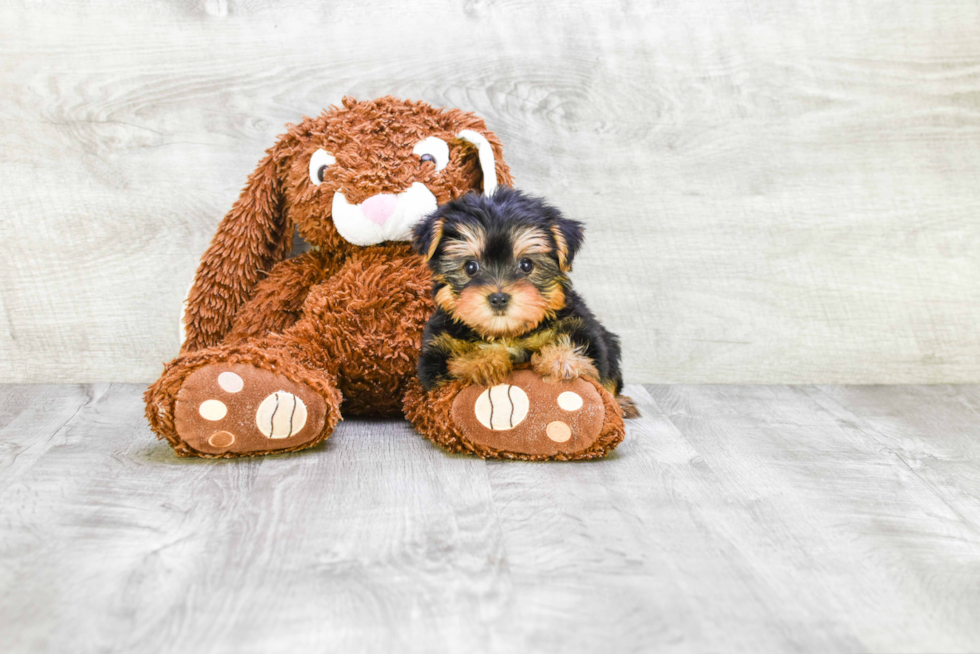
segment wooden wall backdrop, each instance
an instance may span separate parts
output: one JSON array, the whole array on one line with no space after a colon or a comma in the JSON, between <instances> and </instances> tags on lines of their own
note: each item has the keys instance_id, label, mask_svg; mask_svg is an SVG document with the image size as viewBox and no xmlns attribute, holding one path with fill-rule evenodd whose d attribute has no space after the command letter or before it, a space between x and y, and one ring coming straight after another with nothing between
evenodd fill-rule
<instances>
[{"instance_id":1,"label":"wooden wall backdrop","mask_svg":"<svg viewBox=\"0 0 980 654\"><path fill-rule=\"evenodd\" d=\"M150 381L177 349L177 312L199 256L257 160L286 123L337 102L346 94L361 98L392 94L475 110L502 138L520 186L550 198L589 226L575 281L600 314L625 340L627 378L634 382L980 382L980 4L976 0L843 2L796 0L598 0L548 3L531 0L363 0L347 2L96 0L72 2L6 0L0 17L0 381Z\"/></svg>"}]
</instances>

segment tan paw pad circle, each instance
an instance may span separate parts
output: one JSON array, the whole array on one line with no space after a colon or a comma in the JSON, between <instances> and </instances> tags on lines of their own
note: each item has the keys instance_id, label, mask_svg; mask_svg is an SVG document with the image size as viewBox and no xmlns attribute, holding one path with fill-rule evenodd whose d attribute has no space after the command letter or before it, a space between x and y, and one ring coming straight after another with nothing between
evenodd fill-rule
<instances>
[{"instance_id":1,"label":"tan paw pad circle","mask_svg":"<svg viewBox=\"0 0 980 654\"><path fill-rule=\"evenodd\" d=\"M219 400L210 399L201 403L199 407L199 415L206 420L213 421L218 421L224 418L227 413L227 406Z\"/></svg>"},{"instance_id":2,"label":"tan paw pad circle","mask_svg":"<svg viewBox=\"0 0 980 654\"><path fill-rule=\"evenodd\" d=\"M303 401L294 394L280 390L267 396L259 406L256 412L256 424L259 429L267 438L276 439L288 438L297 434L302 430L307 421L307 408Z\"/></svg>"},{"instance_id":3,"label":"tan paw pad circle","mask_svg":"<svg viewBox=\"0 0 980 654\"><path fill-rule=\"evenodd\" d=\"M233 372L227 371L222 373L217 377L218 385L225 391L231 393L238 393L244 388L244 382L241 376Z\"/></svg>"},{"instance_id":4,"label":"tan paw pad circle","mask_svg":"<svg viewBox=\"0 0 980 654\"><path fill-rule=\"evenodd\" d=\"M512 429L520 424L527 416L530 405L528 397L524 390L517 386L509 384L500 384L482 392L477 399L474 406L474 411L477 419L485 428L495 431L504 431Z\"/></svg>"},{"instance_id":5,"label":"tan paw pad circle","mask_svg":"<svg viewBox=\"0 0 980 654\"><path fill-rule=\"evenodd\" d=\"M552 441L559 442L567 442L571 437L571 429L567 423L560 421L553 421L546 426L546 434Z\"/></svg>"},{"instance_id":6,"label":"tan paw pad circle","mask_svg":"<svg viewBox=\"0 0 980 654\"><path fill-rule=\"evenodd\" d=\"M577 393L570 391L564 391L557 398L557 404L562 409L570 412L577 411L582 408L584 402L582 397Z\"/></svg>"},{"instance_id":7,"label":"tan paw pad circle","mask_svg":"<svg viewBox=\"0 0 980 654\"><path fill-rule=\"evenodd\" d=\"M235 437L231 432L225 431L218 431L211 435L207 442L212 446L218 448L225 448L231 446L235 441Z\"/></svg>"}]
</instances>

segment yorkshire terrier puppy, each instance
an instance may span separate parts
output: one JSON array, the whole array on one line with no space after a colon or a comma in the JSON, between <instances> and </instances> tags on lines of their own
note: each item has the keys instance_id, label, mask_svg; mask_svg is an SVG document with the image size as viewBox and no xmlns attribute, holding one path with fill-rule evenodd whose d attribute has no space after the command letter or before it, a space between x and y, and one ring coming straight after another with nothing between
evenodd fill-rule
<instances>
[{"instance_id":1,"label":"yorkshire terrier puppy","mask_svg":"<svg viewBox=\"0 0 980 654\"><path fill-rule=\"evenodd\" d=\"M531 367L548 382L570 381L580 376L592 377L618 398L628 416L636 412L629 400L619 395L622 388L620 365L621 351L618 337L604 328L572 288L567 274L583 240L583 224L564 218L560 211L542 200L501 185L490 197L472 192L441 206L414 228L414 245L433 271L433 291L437 309L425 327L418 372L422 385L430 390L451 379L461 379L488 386L501 382L511 371L514 365L530 361Z\"/></svg>"}]
</instances>

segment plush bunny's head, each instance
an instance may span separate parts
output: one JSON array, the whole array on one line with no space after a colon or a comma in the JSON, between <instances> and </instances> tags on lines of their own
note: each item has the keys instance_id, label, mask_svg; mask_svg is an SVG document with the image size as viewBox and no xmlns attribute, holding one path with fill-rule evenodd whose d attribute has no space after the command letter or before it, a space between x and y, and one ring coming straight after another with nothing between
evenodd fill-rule
<instances>
[{"instance_id":1,"label":"plush bunny's head","mask_svg":"<svg viewBox=\"0 0 980 654\"><path fill-rule=\"evenodd\" d=\"M387 97L375 101L359 102L345 98L342 106L292 128L274 150L285 182L286 214L297 223L301 235L313 245L322 247L365 246L388 241L410 241L413 226L438 206L477 187L489 192L499 183L509 184L509 172L503 163L500 143L480 118L459 110L438 110L426 104Z\"/></svg>"},{"instance_id":2,"label":"plush bunny's head","mask_svg":"<svg viewBox=\"0 0 980 654\"><path fill-rule=\"evenodd\" d=\"M436 207L475 189L490 193L498 185L512 185L509 169L503 161L501 143L478 116L456 109L437 109L427 104L388 97L360 102L345 97L342 104L290 128L269 151L251 175L237 202L222 221L202 261L187 301L184 351L216 344L230 328L236 311L251 295L257 281L290 251L294 226L314 248L341 252L390 241L411 241L413 227Z\"/></svg>"}]
</instances>

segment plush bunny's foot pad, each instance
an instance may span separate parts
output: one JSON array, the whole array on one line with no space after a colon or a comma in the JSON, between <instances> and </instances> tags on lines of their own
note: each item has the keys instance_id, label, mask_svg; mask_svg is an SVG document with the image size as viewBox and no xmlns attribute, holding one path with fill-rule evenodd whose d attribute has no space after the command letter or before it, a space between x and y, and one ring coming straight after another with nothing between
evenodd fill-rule
<instances>
[{"instance_id":1,"label":"plush bunny's foot pad","mask_svg":"<svg viewBox=\"0 0 980 654\"><path fill-rule=\"evenodd\" d=\"M321 396L308 386L293 381L280 374L246 364L217 363L200 367L188 376L178 393L174 417L177 433L191 448L204 455L244 455L301 449L319 441L324 429L326 414L326 404Z\"/></svg>"},{"instance_id":2,"label":"plush bunny's foot pad","mask_svg":"<svg viewBox=\"0 0 980 654\"><path fill-rule=\"evenodd\" d=\"M416 385L410 386L406 395L406 414L421 434L450 451L472 453L481 457L530 460L567 460L599 458L606 455L622 441L625 431L621 411L613 396L595 382L585 379L559 383L548 383L530 369L513 371L502 383L490 388L453 382L428 394Z\"/></svg>"},{"instance_id":3,"label":"plush bunny's foot pad","mask_svg":"<svg viewBox=\"0 0 980 654\"><path fill-rule=\"evenodd\" d=\"M462 390L453 403L452 416L466 438L475 444L497 451L517 452L533 456L552 457L560 455L571 458L577 454L589 450L599 437L605 416L603 403L595 388L583 379L560 383L547 383L531 371L523 370L511 374L505 382L489 388L482 386L470 386Z\"/></svg>"}]
</instances>

